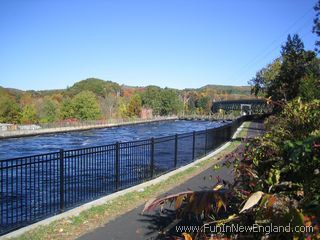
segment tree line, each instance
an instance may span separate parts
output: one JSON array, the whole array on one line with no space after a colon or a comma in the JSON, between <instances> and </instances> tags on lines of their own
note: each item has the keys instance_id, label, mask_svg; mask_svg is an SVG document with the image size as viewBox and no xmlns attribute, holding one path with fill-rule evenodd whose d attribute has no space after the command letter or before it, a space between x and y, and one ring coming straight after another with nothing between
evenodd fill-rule
<instances>
[{"instance_id":1,"label":"tree line","mask_svg":"<svg viewBox=\"0 0 320 240\"><path fill-rule=\"evenodd\" d=\"M153 116L163 116L183 114L211 114L211 101L218 100L248 98L249 91L249 87L209 86L199 89L191 89L181 90L166 88L161 88L156 86L136 87L121 86L114 82L94 78L90 78L76 83L72 86L64 90L30 91L23 91L12 89L0 88L0 123L30 124L35 123L47 123L68 120L92 120L116 118L136 118L140 117L144 111L151 112Z\"/></svg>"}]
</instances>

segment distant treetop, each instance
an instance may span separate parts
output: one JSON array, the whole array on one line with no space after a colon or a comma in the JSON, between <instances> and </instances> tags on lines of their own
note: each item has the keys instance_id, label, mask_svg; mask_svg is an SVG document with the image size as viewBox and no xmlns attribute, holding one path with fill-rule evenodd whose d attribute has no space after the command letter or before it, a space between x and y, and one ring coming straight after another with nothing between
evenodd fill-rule
<instances>
[{"instance_id":1,"label":"distant treetop","mask_svg":"<svg viewBox=\"0 0 320 240\"><path fill-rule=\"evenodd\" d=\"M109 94L113 94L115 95L119 92L120 92L121 88L119 84L111 81L105 81L100 79L94 78L90 78L83 80L76 83L71 87L67 89L67 95L69 95L73 96L85 90L90 91L94 93L99 96L103 97Z\"/></svg>"}]
</instances>

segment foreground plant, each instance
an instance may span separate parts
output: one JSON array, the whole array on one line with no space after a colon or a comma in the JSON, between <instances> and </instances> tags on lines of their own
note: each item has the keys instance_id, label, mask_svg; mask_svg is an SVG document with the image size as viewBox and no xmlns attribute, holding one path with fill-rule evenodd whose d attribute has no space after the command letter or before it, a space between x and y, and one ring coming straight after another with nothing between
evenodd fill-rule
<instances>
[{"instance_id":1,"label":"foreground plant","mask_svg":"<svg viewBox=\"0 0 320 240\"><path fill-rule=\"evenodd\" d=\"M228 167L232 166L235 178L231 183L218 178L215 186L210 191L192 191L184 192L149 201L146 205L144 211L150 211L158 207L163 208L164 204L173 204L176 212L176 224L193 225L201 226L194 231L187 231L182 234L172 230L165 234L168 239L242 239L320 239L319 231L320 213L320 103L317 99L307 104L298 99L284 106L283 111L277 116L270 117L266 123L266 133L262 136L249 140L242 154L232 154L232 162L230 159L218 166L213 167L215 171L222 167ZM233 231L223 231L235 227ZM245 231L239 231L241 225Z\"/></svg>"}]
</instances>

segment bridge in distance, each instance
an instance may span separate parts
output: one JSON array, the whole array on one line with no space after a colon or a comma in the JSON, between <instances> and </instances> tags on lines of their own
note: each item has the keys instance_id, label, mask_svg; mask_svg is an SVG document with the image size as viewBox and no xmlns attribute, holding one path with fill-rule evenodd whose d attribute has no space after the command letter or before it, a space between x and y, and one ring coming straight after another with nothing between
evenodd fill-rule
<instances>
[{"instance_id":1,"label":"bridge in distance","mask_svg":"<svg viewBox=\"0 0 320 240\"><path fill-rule=\"evenodd\" d=\"M267 104L267 101L263 99L241 99L239 100L232 100L218 101L214 101L211 108L213 113L216 113L221 109L228 112L229 111L240 111L246 114L264 113L268 113L272 111L272 106Z\"/></svg>"}]
</instances>

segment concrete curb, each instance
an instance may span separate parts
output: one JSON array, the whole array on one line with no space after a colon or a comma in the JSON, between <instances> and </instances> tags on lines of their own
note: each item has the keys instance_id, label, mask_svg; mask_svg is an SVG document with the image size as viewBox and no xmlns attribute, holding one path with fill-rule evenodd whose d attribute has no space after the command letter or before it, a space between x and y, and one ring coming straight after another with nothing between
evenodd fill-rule
<instances>
[{"instance_id":1,"label":"concrete curb","mask_svg":"<svg viewBox=\"0 0 320 240\"><path fill-rule=\"evenodd\" d=\"M89 125L70 127L69 127L47 128L35 130L28 130L6 131L0 131L0 139L15 138L33 136L49 134L60 133L69 132L80 131L84 131L94 129L117 127L123 126L140 124L157 122L168 121L178 120L180 118L176 117L168 117L166 118L153 119L141 120L137 120L128 122L112 123L103 124Z\"/></svg>"},{"instance_id":2,"label":"concrete curb","mask_svg":"<svg viewBox=\"0 0 320 240\"><path fill-rule=\"evenodd\" d=\"M119 197L131 192L140 191L149 186L154 185L168 179L169 178L174 175L184 171L208 159L213 157L222 151L230 145L231 141L227 142L217 149L204 157L170 172L151 180L134 186L114 193L108 195L75 208L67 211L63 213L53 216L38 222L9 233L0 237L0 239L8 239L12 238L17 237L25 233L38 227L48 225L54 221L72 217L78 215L82 212L96 206L102 205ZM243 128L243 123L237 130L231 139L235 139L239 133Z\"/></svg>"}]
</instances>

